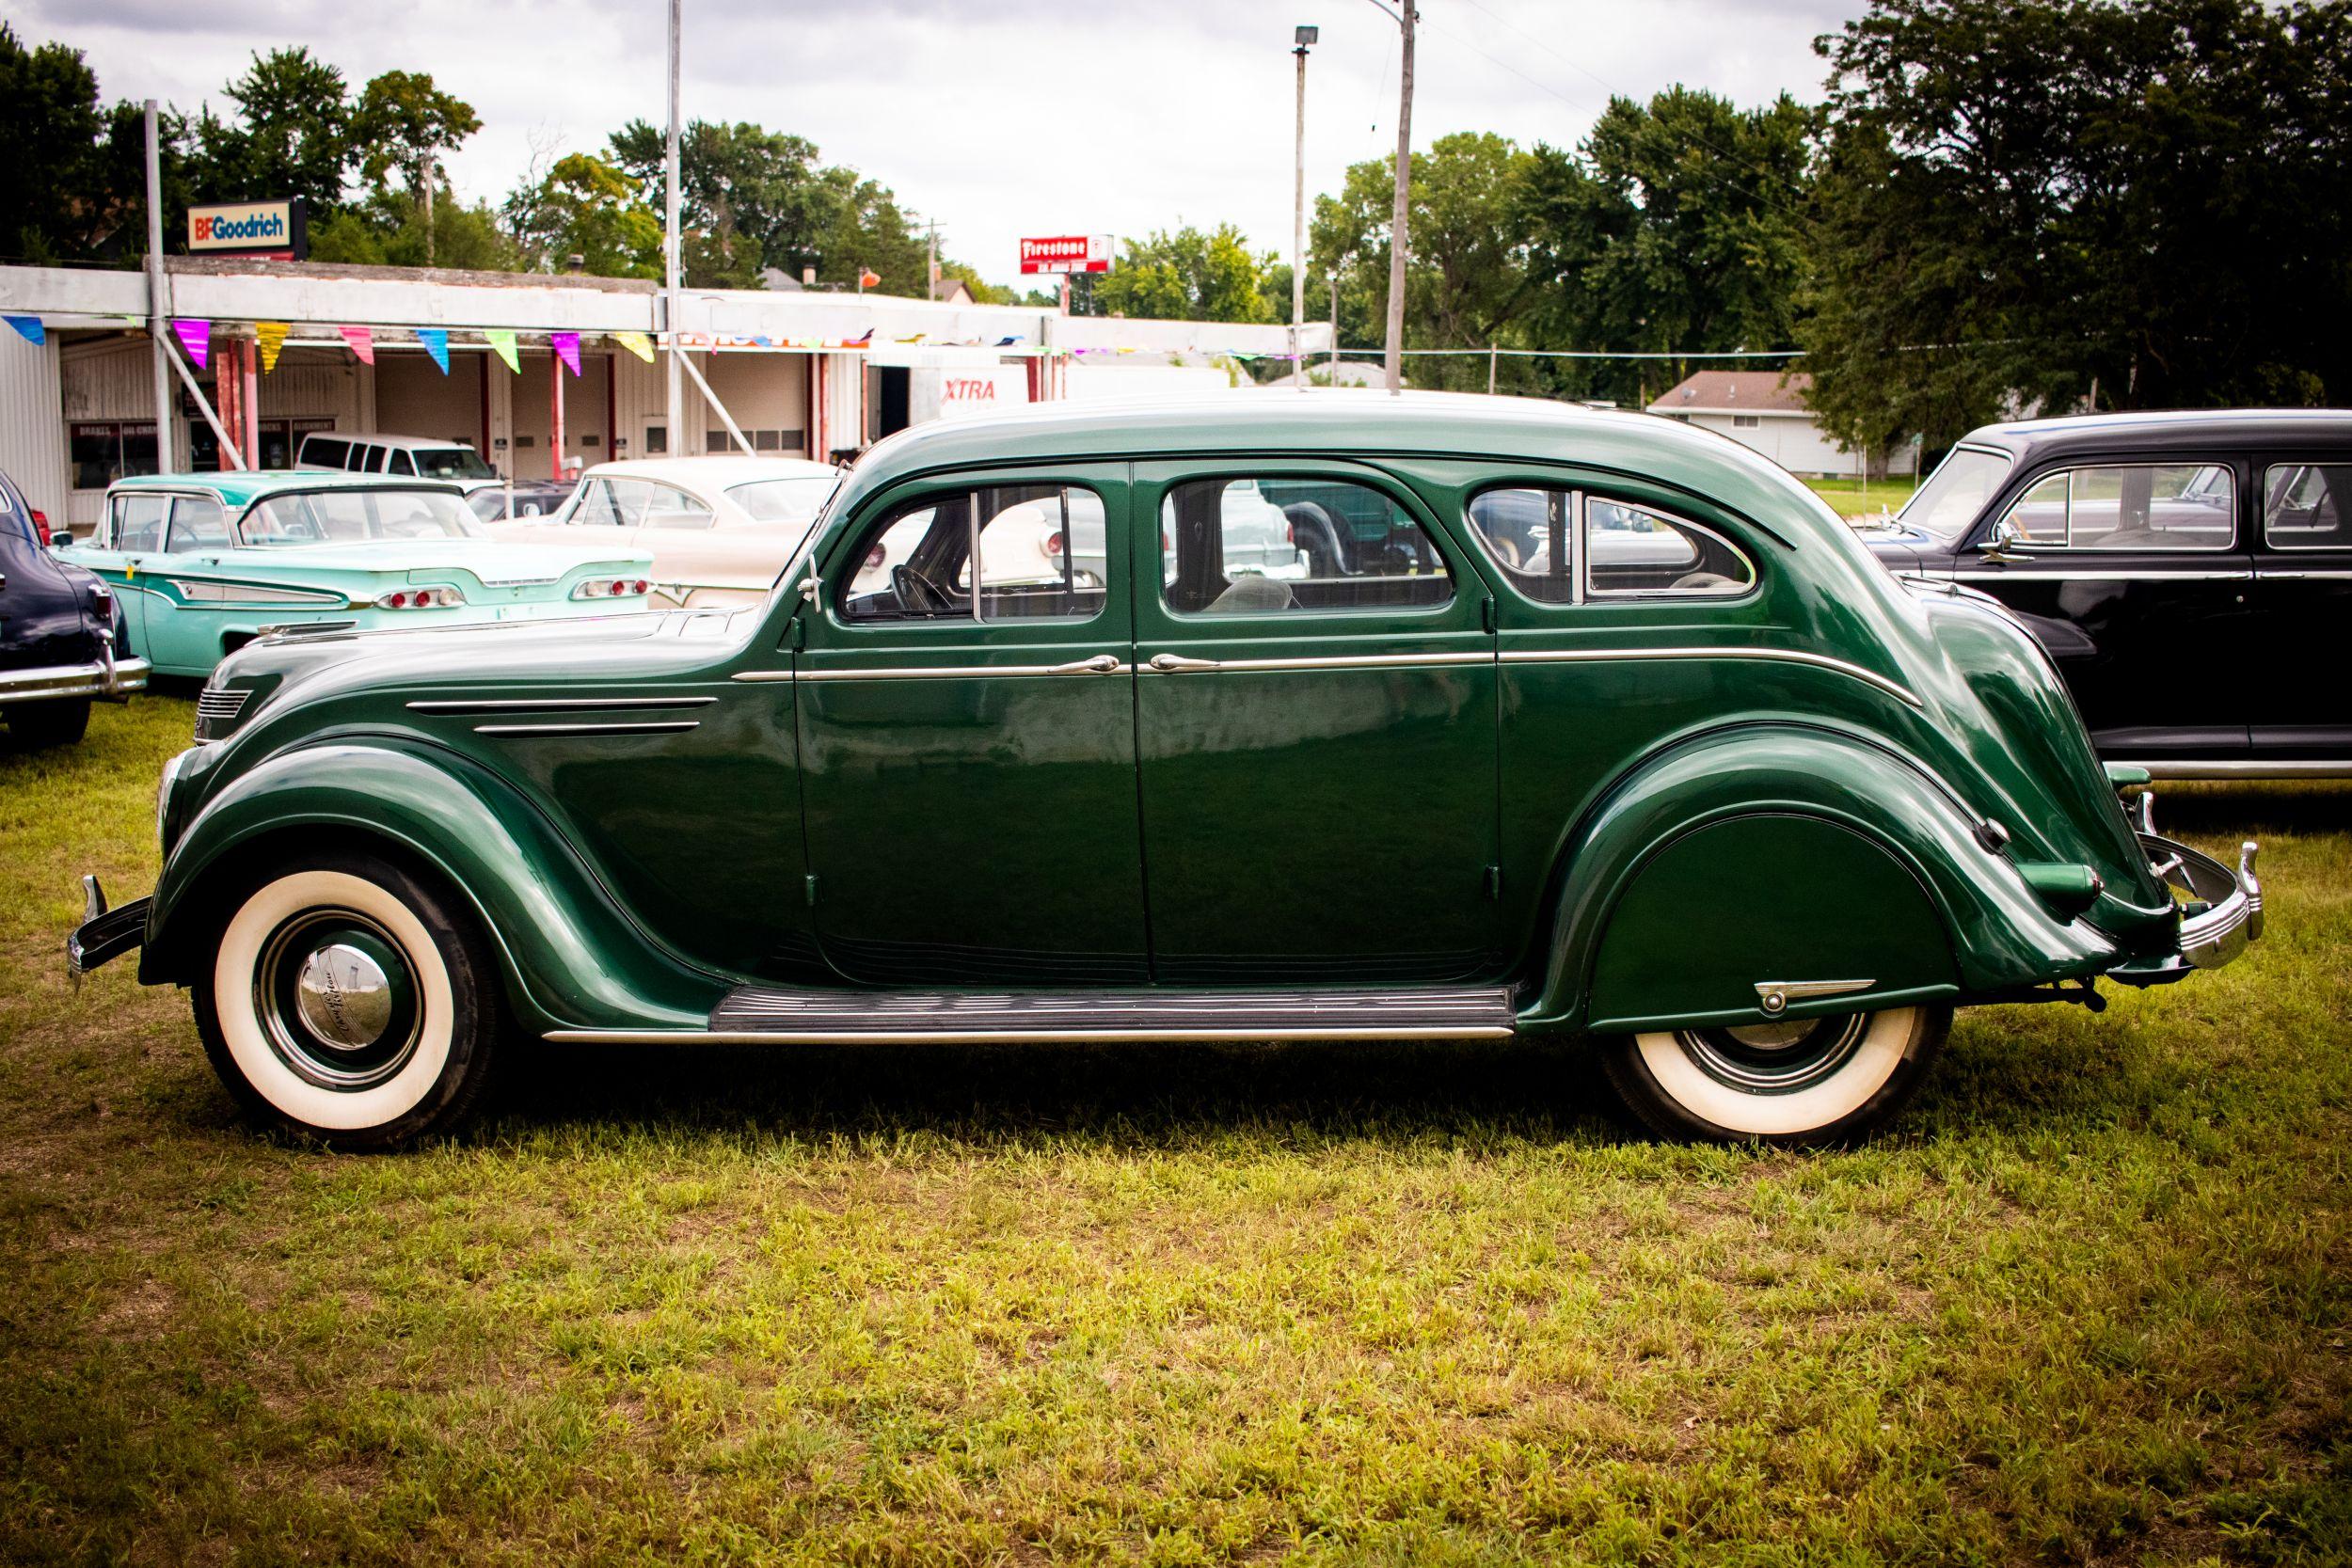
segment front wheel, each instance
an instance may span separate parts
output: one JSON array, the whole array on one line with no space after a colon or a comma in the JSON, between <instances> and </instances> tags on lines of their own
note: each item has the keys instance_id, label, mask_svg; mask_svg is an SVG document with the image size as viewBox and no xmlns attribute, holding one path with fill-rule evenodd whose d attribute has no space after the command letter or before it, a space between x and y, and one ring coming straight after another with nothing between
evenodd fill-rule
<instances>
[{"instance_id":1,"label":"front wheel","mask_svg":"<svg viewBox=\"0 0 2352 1568\"><path fill-rule=\"evenodd\" d=\"M205 1049L222 1081L250 1116L278 1131L353 1149L390 1148L445 1131L462 1119L481 1098L496 1053L501 1016L496 963L471 913L437 885L374 855L349 853L279 870L244 894L229 915L213 962L193 986L194 1011Z\"/></svg>"},{"instance_id":2,"label":"front wheel","mask_svg":"<svg viewBox=\"0 0 2352 1568\"><path fill-rule=\"evenodd\" d=\"M1792 1146L1833 1143L1864 1135L1887 1122L1915 1092L1949 1028L1951 1008L1915 1006L1727 1027L1649 1032L1609 1041L1604 1058L1609 1077L1630 1110L1650 1129L1668 1137Z\"/></svg>"}]
</instances>

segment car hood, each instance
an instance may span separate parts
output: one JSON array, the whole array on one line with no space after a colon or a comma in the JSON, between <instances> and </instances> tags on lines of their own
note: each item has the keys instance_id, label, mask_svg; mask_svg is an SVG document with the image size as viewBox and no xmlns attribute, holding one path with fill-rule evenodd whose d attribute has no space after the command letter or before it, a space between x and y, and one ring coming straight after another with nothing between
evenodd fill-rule
<instances>
[{"instance_id":1,"label":"car hood","mask_svg":"<svg viewBox=\"0 0 2352 1568\"><path fill-rule=\"evenodd\" d=\"M243 570L262 570L272 579L310 573L358 573L413 578L428 573L444 579L452 573L469 574L486 587L556 581L592 563L628 571L650 559L640 551L552 544L523 544L500 540L453 538L439 540L394 540L281 546L250 546L193 556L189 561L233 574Z\"/></svg>"},{"instance_id":2,"label":"car hood","mask_svg":"<svg viewBox=\"0 0 2352 1568\"><path fill-rule=\"evenodd\" d=\"M1944 554L1940 546L1930 535L1889 520L1849 520L1858 539L1883 564L1901 574L1924 569L1931 559Z\"/></svg>"}]
</instances>

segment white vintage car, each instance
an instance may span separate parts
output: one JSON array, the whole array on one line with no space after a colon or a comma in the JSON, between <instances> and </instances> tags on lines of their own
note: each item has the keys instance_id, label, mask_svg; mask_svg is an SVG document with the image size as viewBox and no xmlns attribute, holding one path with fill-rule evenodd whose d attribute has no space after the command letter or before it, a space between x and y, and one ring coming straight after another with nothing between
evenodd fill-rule
<instances>
[{"instance_id":1,"label":"white vintage car","mask_svg":"<svg viewBox=\"0 0 2352 1568\"><path fill-rule=\"evenodd\" d=\"M516 541L614 544L652 554L652 591L656 603L707 609L761 602L843 475L832 465L799 459L719 455L610 462L588 469L571 499L552 515L493 523L488 530L496 537Z\"/></svg>"}]
</instances>

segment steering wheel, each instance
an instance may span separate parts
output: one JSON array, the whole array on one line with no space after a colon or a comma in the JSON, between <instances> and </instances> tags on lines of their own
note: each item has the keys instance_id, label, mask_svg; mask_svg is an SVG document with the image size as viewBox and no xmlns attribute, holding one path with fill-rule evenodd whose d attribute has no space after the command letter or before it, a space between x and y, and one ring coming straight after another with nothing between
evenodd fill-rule
<instances>
[{"instance_id":1,"label":"steering wheel","mask_svg":"<svg viewBox=\"0 0 2352 1568\"><path fill-rule=\"evenodd\" d=\"M952 609L952 600L940 587L912 563L901 563L892 569L893 589L903 609L915 613L930 614L944 613Z\"/></svg>"}]
</instances>

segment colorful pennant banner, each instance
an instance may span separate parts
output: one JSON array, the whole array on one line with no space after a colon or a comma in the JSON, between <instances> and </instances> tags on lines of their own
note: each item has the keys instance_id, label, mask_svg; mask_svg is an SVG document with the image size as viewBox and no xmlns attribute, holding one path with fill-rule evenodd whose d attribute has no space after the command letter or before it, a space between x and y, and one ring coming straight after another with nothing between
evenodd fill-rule
<instances>
[{"instance_id":1,"label":"colorful pennant banner","mask_svg":"<svg viewBox=\"0 0 2352 1568\"><path fill-rule=\"evenodd\" d=\"M449 334L445 328L416 328L415 334L444 376L449 372Z\"/></svg>"},{"instance_id":2,"label":"colorful pennant banner","mask_svg":"<svg viewBox=\"0 0 2352 1568\"><path fill-rule=\"evenodd\" d=\"M189 358L199 371L208 368L211 324L210 320L177 318L172 321L173 328Z\"/></svg>"},{"instance_id":3,"label":"colorful pennant banner","mask_svg":"<svg viewBox=\"0 0 2352 1568\"><path fill-rule=\"evenodd\" d=\"M372 333L367 326L343 325L340 328L340 332L356 356L364 364L371 366L374 365L374 353Z\"/></svg>"},{"instance_id":4,"label":"colorful pennant banner","mask_svg":"<svg viewBox=\"0 0 2352 1568\"><path fill-rule=\"evenodd\" d=\"M273 372L290 330L289 324L278 322L258 322L254 325L262 371L265 373Z\"/></svg>"},{"instance_id":5,"label":"colorful pennant banner","mask_svg":"<svg viewBox=\"0 0 2352 1568\"><path fill-rule=\"evenodd\" d=\"M511 329L485 329L483 338L512 372L520 373L516 333Z\"/></svg>"},{"instance_id":6,"label":"colorful pennant banner","mask_svg":"<svg viewBox=\"0 0 2352 1568\"><path fill-rule=\"evenodd\" d=\"M549 333L549 342L556 356L576 378L582 373L580 352L580 334L575 331Z\"/></svg>"},{"instance_id":7,"label":"colorful pennant banner","mask_svg":"<svg viewBox=\"0 0 2352 1568\"><path fill-rule=\"evenodd\" d=\"M654 363L655 356L653 344L647 334L634 331L625 331L612 334L615 341L646 363Z\"/></svg>"},{"instance_id":8,"label":"colorful pennant banner","mask_svg":"<svg viewBox=\"0 0 2352 1568\"><path fill-rule=\"evenodd\" d=\"M45 332L43 325L38 316L10 314L5 318L8 325L28 342L38 345L45 342Z\"/></svg>"}]
</instances>

